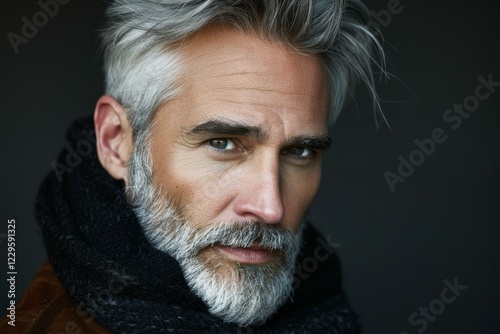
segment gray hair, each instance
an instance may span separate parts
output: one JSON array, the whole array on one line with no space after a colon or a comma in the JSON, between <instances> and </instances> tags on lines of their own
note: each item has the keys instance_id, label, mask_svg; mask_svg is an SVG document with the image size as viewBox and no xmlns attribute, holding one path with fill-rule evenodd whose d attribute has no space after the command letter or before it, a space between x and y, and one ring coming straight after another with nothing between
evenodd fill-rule
<instances>
[{"instance_id":1,"label":"gray hair","mask_svg":"<svg viewBox=\"0 0 500 334\"><path fill-rule=\"evenodd\" d=\"M337 118L348 94L352 93L352 88L360 81L366 85L372 98L375 112L381 111L375 86L372 68L373 63L385 74L384 54L376 32L369 29L370 14L366 6L359 0L115 0L107 10L107 26L102 33L105 62L106 93L118 100L126 109L136 140L138 135L147 136L155 112L160 106L178 93L179 88L176 84L181 74L180 58L177 51L182 41L208 24L217 23L232 26L239 30L257 34L271 41L279 41L304 54L317 54L322 57L328 72L330 88L330 123Z\"/></svg>"}]
</instances>

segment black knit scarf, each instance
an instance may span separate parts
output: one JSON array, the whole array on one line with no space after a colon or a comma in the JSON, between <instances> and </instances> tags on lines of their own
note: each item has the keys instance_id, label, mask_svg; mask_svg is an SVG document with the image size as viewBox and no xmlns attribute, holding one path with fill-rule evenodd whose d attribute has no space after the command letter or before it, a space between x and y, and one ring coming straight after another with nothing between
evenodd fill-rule
<instances>
[{"instance_id":1,"label":"black knit scarf","mask_svg":"<svg viewBox=\"0 0 500 334\"><path fill-rule=\"evenodd\" d=\"M234 324L225 322L209 313L205 304L191 292L175 259L164 253L156 250L148 243L134 214L124 197L122 184L110 177L97 160L92 120L88 118L74 123L67 133L69 144L52 166L53 170L42 184L37 201L37 215L51 264L63 285L78 307L77 312L87 321L97 321L114 332L121 333L345 333L359 333L359 325L356 315L350 310L340 286L341 280L338 259L334 253L325 260L317 261L318 267L299 278L299 283L293 297L264 326L241 328ZM326 241L319 242L319 234L311 227L307 227L304 236L305 243L297 263L302 265L307 258L314 259L314 250Z\"/></svg>"}]
</instances>

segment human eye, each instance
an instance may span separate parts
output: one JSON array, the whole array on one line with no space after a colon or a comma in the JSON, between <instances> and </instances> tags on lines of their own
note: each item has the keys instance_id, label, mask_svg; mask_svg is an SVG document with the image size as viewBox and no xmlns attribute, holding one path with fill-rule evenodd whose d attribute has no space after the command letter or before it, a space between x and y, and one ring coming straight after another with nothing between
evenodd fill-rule
<instances>
[{"instance_id":1,"label":"human eye","mask_svg":"<svg viewBox=\"0 0 500 334\"><path fill-rule=\"evenodd\" d=\"M295 159L301 161L307 161L315 159L318 155L318 154L319 153L312 149L305 147L292 147L283 151L283 153L293 159Z\"/></svg>"},{"instance_id":2,"label":"human eye","mask_svg":"<svg viewBox=\"0 0 500 334\"><path fill-rule=\"evenodd\" d=\"M213 150L224 152L224 153L233 151L236 149L236 145L234 141L230 139L226 138L214 138L216 139L211 139L207 141L207 145Z\"/></svg>"}]
</instances>

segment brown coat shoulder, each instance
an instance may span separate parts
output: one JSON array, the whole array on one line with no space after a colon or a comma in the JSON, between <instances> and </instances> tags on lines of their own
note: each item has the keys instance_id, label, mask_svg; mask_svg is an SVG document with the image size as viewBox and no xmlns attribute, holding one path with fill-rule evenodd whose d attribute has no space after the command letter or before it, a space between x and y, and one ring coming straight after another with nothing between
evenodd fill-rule
<instances>
[{"instance_id":1,"label":"brown coat shoulder","mask_svg":"<svg viewBox=\"0 0 500 334\"><path fill-rule=\"evenodd\" d=\"M53 268L47 260L42 266L36 275L34 279L16 306L15 319L15 326L10 325L11 319L6 315L0 319L0 333L28 333L73 334L96 333L112 333L99 324L88 315L81 310L78 310L76 304L72 301L55 274Z\"/></svg>"}]
</instances>

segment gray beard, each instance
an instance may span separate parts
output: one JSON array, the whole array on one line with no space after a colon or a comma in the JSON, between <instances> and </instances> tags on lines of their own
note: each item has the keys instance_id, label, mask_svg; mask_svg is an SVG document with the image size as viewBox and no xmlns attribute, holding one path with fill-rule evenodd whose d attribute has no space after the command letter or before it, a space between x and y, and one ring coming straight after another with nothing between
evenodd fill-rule
<instances>
[{"instance_id":1,"label":"gray beard","mask_svg":"<svg viewBox=\"0 0 500 334\"><path fill-rule=\"evenodd\" d=\"M215 226L203 226L199 228L193 228L194 224L188 220L172 202L166 194L152 184L151 170L145 167L144 163L150 163L148 147L142 152L133 151L129 167L130 185L127 189L127 197L144 231L146 237L153 247L170 255L178 261L188 284L192 291L205 302L210 313L228 322L234 322L241 326L262 324L284 304L292 292L294 265L300 249L304 222L297 234L280 226L250 221L223 222ZM278 259L259 265L243 264L225 259L219 256L203 259L199 252L217 244L235 247L248 247L257 242L268 250L278 250L282 256Z\"/></svg>"}]
</instances>

